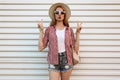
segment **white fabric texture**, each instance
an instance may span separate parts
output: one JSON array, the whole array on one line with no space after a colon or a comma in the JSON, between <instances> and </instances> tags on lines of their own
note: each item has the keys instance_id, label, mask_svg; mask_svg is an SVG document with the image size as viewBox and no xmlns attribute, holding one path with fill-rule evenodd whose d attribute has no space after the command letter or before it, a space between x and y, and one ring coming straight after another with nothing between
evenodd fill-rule
<instances>
[{"instance_id":1,"label":"white fabric texture","mask_svg":"<svg viewBox=\"0 0 120 80\"><path fill-rule=\"evenodd\" d=\"M58 53L66 51L65 50L65 28L62 30L60 30L56 29L56 33L58 42Z\"/></svg>"}]
</instances>

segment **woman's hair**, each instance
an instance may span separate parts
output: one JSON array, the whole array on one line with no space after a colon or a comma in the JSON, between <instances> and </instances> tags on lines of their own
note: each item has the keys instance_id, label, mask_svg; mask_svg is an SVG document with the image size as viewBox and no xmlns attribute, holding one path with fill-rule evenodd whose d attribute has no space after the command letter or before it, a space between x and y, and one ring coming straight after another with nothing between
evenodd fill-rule
<instances>
[{"instance_id":1,"label":"woman's hair","mask_svg":"<svg viewBox=\"0 0 120 80\"><path fill-rule=\"evenodd\" d=\"M65 14L63 22L64 26L70 27L69 26L68 19L66 19L66 14ZM55 18L55 14L54 16L53 14L54 18L53 16L51 23L50 22L50 26L52 26L56 25L56 21L57 22ZM55 10L59 7L63 9L64 10L65 10L64 7L60 6L57 6L55 9Z\"/></svg>"}]
</instances>

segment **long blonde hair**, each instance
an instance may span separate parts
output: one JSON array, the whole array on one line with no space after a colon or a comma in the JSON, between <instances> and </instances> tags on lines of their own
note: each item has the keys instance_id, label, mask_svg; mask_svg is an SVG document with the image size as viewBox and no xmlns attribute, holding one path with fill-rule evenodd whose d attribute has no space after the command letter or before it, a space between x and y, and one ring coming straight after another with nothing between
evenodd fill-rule
<instances>
[{"instance_id":1,"label":"long blonde hair","mask_svg":"<svg viewBox=\"0 0 120 80\"><path fill-rule=\"evenodd\" d=\"M66 14L65 14L63 22L64 26L70 27L69 26L68 19L66 18ZM53 16L51 23L50 21L50 26L52 26L56 25L56 21L57 22L55 18L55 15L53 15L54 17ZM54 9L57 9L59 7L63 9L64 10L65 10L64 7L60 6L58 6Z\"/></svg>"}]
</instances>

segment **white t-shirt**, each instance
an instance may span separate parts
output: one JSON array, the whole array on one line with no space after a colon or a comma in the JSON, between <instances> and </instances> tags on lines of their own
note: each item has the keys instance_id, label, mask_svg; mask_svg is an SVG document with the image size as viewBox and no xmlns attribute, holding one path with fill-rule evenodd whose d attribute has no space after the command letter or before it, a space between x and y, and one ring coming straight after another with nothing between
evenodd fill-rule
<instances>
[{"instance_id":1,"label":"white t-shirt","mask_svg":"<svg viewBox=\"0 0 120 80\"><path fill-rule=\"evenodd\" d=\"M62 30L60 30L56 29L56 32L58 44L58 52L61 53L59 52L64 52L65 50L65 28Z\"/></svg>"}]
</instances>

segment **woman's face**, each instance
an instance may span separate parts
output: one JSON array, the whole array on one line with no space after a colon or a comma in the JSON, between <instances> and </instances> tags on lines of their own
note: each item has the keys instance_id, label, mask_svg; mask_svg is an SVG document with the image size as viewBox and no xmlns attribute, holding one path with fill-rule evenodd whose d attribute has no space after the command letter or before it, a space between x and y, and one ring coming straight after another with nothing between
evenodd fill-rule
<instances>
[{"instance_id":1,"label":"woman's face","mask_svg":"<svg viewBox=\"0 0 120 80\"><path fill-rule=\"evenodd\" d=\"M61 7L57 7L59 8L56 8L55 12L54 10L55 18L58 22L59 21L63 21L65 16L65 12Z\"/></svg>"}]
</instances>

